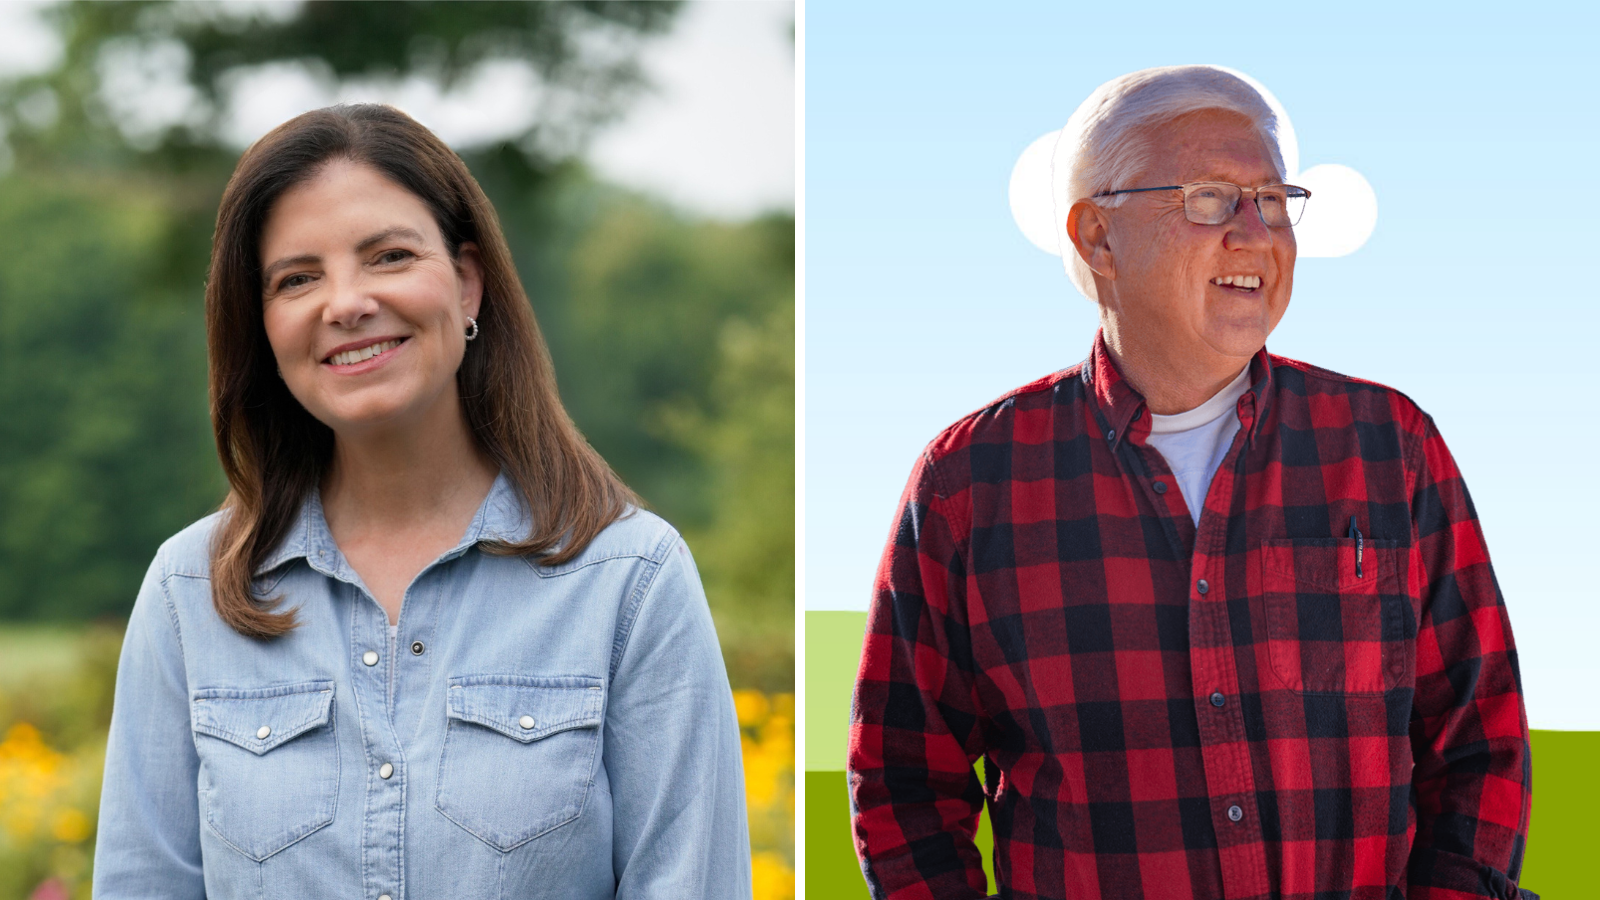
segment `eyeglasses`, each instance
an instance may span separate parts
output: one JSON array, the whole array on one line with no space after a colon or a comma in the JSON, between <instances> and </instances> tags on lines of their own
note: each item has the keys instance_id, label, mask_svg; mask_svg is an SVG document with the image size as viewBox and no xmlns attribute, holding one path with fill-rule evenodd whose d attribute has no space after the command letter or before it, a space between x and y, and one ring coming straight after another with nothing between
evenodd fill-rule
<instances>
[{"instance_id":1,"label":"eyeglasses","mask_svg":"<svg viewBox=\"0 0 1600 900\"><path fill-rule=\"evenodd\" d=\"M1130 193L1171 190L1183 191L1185 214L1189 222L1202 225L1223 224L1234 216L1244 193L1251 193L1263 223L1272 227L1291 227L1299 221L1311 192L1304 188L1283 184L1268 185L1252 189L1225 182L1197 182L1181 185L1107 191L1094 194L1094 198Z\"/></svg>"}]
</instances>

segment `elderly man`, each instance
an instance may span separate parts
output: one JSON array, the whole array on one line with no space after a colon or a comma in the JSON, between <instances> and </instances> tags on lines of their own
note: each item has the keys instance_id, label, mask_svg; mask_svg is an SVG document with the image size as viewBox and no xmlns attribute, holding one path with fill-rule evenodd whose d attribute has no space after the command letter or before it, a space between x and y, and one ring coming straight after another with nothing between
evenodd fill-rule
<instances>
[{"instance_id":1,"label":"elderly man","mask_svg":"<svg viewBox=\"0 0 1600 900\"><path fill-rule=\"evenodd\" d=\"M1294 225L1309 192L1286 184L1272 110L1246 82L1218 68L1191 66L1140 71L1105 84L1073 116L1055 156L1056 208L1075 281L1099 305L1102 327L1085 362L1014 391L944 430L918 459L879 570L855 697L849 756L856 845L874 898L978 898L987 892L973 832L986 799L994 831L994 873L1005 898L1517 898L1530 804L1528 735L1509 623L1464 482L1431 419L1398 391L1266 353L1263 344L1289 305L1296 254Z\"/></svg>"}]
</instances>

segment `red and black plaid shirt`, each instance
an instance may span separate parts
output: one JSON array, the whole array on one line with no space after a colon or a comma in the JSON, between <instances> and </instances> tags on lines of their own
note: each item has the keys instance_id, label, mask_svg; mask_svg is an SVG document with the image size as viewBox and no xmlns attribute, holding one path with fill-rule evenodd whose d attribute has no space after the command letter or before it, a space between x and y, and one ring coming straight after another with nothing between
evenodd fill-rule
<instances>
[{"instance_id":1,"label":"red and black plaid shirt","mask_svg":"<svg viewBox=\"0 0 1600 900\"><path fill-rule=\"evenodd\" d=\"M1397 391L1261 352L1250 362L1253 385L1236 406L1242 427L1212 481L1197 528L1169 467L1147 441L1151 421L1142 398L1119 376L1100 337L1088 361L1017 390L942 432L918 462L878 573L854 704L849 763L856 847L875 898L978 898L987 892L973 833L985 798L989 805L1002 898L1516 898L1530 805L1528 736L1511 630L1472 505L1459 472L1431 419Z\"/></svg>"}]
</instances>

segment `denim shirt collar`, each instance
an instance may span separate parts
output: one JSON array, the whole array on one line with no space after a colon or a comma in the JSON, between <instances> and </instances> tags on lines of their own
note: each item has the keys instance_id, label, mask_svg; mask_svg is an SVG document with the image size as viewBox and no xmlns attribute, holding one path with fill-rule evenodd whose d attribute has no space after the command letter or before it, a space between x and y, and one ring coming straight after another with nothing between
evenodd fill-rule
<instances>
[{"instance_id":1,"label":"denim shirt collar","mask_svg":"<svg viewBox=\"0 0 1600 900\"><path fill-rule=\"evenodd\" d=\"M328 528L319 490L314 488L303 501L295 519L276 548L256 568L255 575L259 577L293 560L304 558L312 568L330 577L353 582L359 578L345 560ZM502 471L498 475L457 545L439 558L443 561L458 556L481 541L517 542L526 537L532 526L525 504L507 475Z\"/></svg>"}]
</instances>

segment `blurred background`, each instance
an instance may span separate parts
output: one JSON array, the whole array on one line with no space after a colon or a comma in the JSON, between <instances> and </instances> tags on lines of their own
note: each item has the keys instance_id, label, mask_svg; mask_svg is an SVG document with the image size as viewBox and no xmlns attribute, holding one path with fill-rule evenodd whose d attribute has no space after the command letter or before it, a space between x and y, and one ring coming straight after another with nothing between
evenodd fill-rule
<instances>
[{"instance_id":1,"label":"blurred background","mask_svg":"<svg viewBox=\"0 0 1600 900\"><path fill-rule=\"evenodd\" d=\"M301 111L343 101L392 102L434 130L460 153L494 202L553 355L565 404L589 440L654 509L684 532L703 573L743 724L757 898L793 897L794 273L794 9L792 3L0 2L0 541L0 899L88 897L104 740L122 624L158 543L217 506L225 493L207 417L202 291L218 198L240 152L265 131Z\"/></svg>"}]
</instances>

